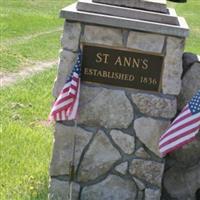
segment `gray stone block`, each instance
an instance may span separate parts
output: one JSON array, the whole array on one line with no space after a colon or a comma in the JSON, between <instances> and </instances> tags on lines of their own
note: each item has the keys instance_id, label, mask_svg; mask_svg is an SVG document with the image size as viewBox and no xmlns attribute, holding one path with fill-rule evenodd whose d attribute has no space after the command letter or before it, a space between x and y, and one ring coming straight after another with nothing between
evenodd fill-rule
<instances>
[{"instance_id":1,"label":"gray stone block","mask_svg":"<svg viewBox=\"0 0 200 200\"><path fill-rule=\"evenodd\" d=\"M69 200L70 189L69 182L65 181L63 181L53 178L51 178L49 192L48 199L51 200ZM80 187L77 183L73 183L72 192L72 199L74 200L78 200L79 198L78 199L80 188Z\"/></svg>"},{"instance_id":2,"label":"gray stone block","mask_svg":"<svg viewBox=\"0 0 200 200\"><path fill-rule=\"evenodd\" d=\"M181 92L178 98L178 106L180 110L184 107L197 92L200 88L200 64L199 62L195 62L197 63L194 63L188 71L187 71L182 80L182 87Z\"/></svg>"},{"instance_id":3,"label":"gray stone block","mask_svg":"<svg viewBox=\"0 0 200 200\"><path fill-rule=\"evenodd\" d=\"M61 40L61 44L63 48L74 51L77 51L79 47L79 40L81 32L81 27L80 23L71 23L67 21L65 21L64 28L63 36L62 36Z\"/></svg>"},{"instance_id":4,"label":"gray stone block","mask_svg":"<svg viewBox=\"0 0 200 200\"><path fill-rule=\"evenodd\" d=\"M84 34L82 38L81 37L81 42L91 43L103 45L121 46L122 46L122 30L120 29L104 27L102 26L98 26L86 25L84 29Z\"/></svg>"},{"instance_id":5,"label":"gray stone block","mask_svg":"<svg viewBox=\"0 0 200 200\"><path fill-rule=\"evenodd\" d=\"M109 175L105 180L97 184L93 185L83 188L83 190L81 196L81 200L127 200L136 199L137 191L136 187L133 181L127 180L125 180L120 177L113 175Z\"/></svg>"},{"instance_id":6,"label":"gray stone block","mask_svg":"<svg viewBox=\"0 0 200 200\"><path fill-rule=\"evenodd\" d=\"M124 152L127 154L132 154L134 150L135 146L135 139L134 137L124 133L122 131L116 130L112 130L110 133L111 136L114 141L122 150Z\"/></svg>"},{"instance_id":7,"label":"gray stone block","mask_svg":"<svg viewBox=\"0 0 200 200\"><path fill-rule=\"evenodd\" d=\"M117 161L121 157L118 151L113 147L108 138L103 131L99 131L94 138L93 142L90 145L88 150L84 156L84 158L80 166L80 169L78 178L81 182L85 182L89 180L93 180L97 178L99 176L105 173L109 170L110 170L115 161Z\"/></svg>"},{"instance_id":8,"label":"gray stone block","mask_svg":"<svg viewBox=\"0 0 200 200\"><path fill-rule=\"evenodd\" d=\"M141 147L135 152L135 156L139 157L137 158L149 159L150 157L150 155L145 151L143 147Z\"/></svg>"},{"instance_id":9,"label":"gray stone block","mask_svg":"<svg viewBox=\"0 0 200 200\"><path fill-rule=\"evenodd\" d=\"M138 187L139 190L141 191L145 189L145 184L140 180L134 177L133 178L133 179Z\"/></svg>"},{"instance_id":10,"label":"gray stone block","mask_svg":"<svg viewBox=\"0 0 200 200\"><path fill-rule=\"evenodd\" d=\"M189 199L194 200L198 200L195 198L195 194L198 189L199 189L200 183L200 163L198 163L198 164L190 168L184 168L175 166L171 168L165 173L164 178L163 184L165 189L167 192L171 197L172 198L184 200L188 200Z\"/></svg>"},{"instance_id":11,"label":"gray stone block","mask_svg":"<svg viewBox=\"0 0 200 200\"><path fill-rule=\"evenodd\" d=\"M152 189L149 188L145 189L145 200L160 200L161 192L161 191L157 189Z\"/></svg>"},{"instance_id":12,"label":"gray stone block","mask_svg":"<svg viewBox=\"0 0 200 200\"><path fill-rule=\"evenodd\" d=\"M164 164L153 161L150 161L138 159L134 159L131 163L130 165L129 172L134 176L146 181L151 184L155 185L159 187L161 187L162 179L164 168Z\"/></svg>"},{"instance_id":13,"label":"gray stone block","mask_svg":"<svg viewBox=\"0 0 200 200\"><path fill-rule=\"evenodd\" d=\"M182 148L175 151L170 154L169 160L173 159L176 163L176 165L181 165L188 168L193 166L197 164L200 160L200 141L198 140L196 140L192 142L182 147ZM200 135L200 132L199 133Z\"/></svg>"},{"instance_id":14,"label":"gray stone block","mask_svg":"<svg viewBox=\"0 0 200 200\"><path fill-rule=\"evenodd\" d=\"M190 68L194 63L199 62L200 64L200 60L198 59L198 55L196 55L192 53L185 52L183 55L183 73L182 78L185 74Z\"/></svg>"},{"instance_id":15,"label":"gray stone block","mask_svg":"<svg viewBox=\"0 0 200 200\"><path fill-rule=\"evenodd\" d=\"M99 87L92 87L84 86L84 84L83 83L81 88L80 103L80 113L78 121L78 123L85 124L88 126L95 126L100 127L102 126L106 128L127 128L131 123L133 119L133 116L134 112L132 106L130 102L123 91L110 89L106 89Z\"/></svg>"},{"instance_id":16,"label":"gray stone block","mask_svg":"<svg viewBox=\"0 0 200 200\"><path fill-rule=\"evenodd\" d=\"M169 99L149 94L140 93L136 93L131 95L133 103L136 104L136 105L142 113L149 115L153 117L159 117L168 118L170 119L174 117L177 111L177 102L175 98L173 99Z\"/></svg>"},{"instance_id":17,"label":"gray stone block","mask_svg":"<svg viewBox=\"0 0 200 200\"><path fill-rule=\"evenodd\" d=\"M73 150L74 138L74 134L76 135L76 139L75 158L75 166L76 168L79 162L80 158L80 157L84 148L88 143L92 136L92 133L84 130L80 128L70 127L65 126L59 123L56 123L55 131L54 136L55 139L54 144L52 159L50 167L50 175L53 176L65 175L69 175L70 169L70 163L72 160Z\"/></svg>"},{"instance_id":18,"label":"gray stone block","mask_svg":"<svg viewBox=\"0 0 200 200\"><path fill-rule=\"evenodd\" d=\"M132 30L129 34L128 38L127 45L128 48L132 48L138 50L153 53L157 53L161 54L162 52L165 40L165 36L161 35L145 33L133 31Z\"/></svg>"},{"instance_id":19,"label":"gray stone block","mask_svg":"<svg viewBox=\"0 0 200 200\"><path fill-rule=\"evenodd\" d=\"M168 36L166 50L166 54L164 64L163 76L162 81L162 85L163 93L166 94L177 95L180 93L181 87L181 77L183 69L182 68L182 58L184 47L185 40L183 38L169 37Z\"/></svg>"},{"instance_id":20,"label":"gray stone block","mask_svg":"<svg viewBox=\"0 0 200 200\"><path fill-rule=\"evenodd\" d=\"M158 144L161 134L165 131L169 124L169 121L157 120L150 118L143 117L136 119L134 122L134 128L136 132L136 136L139 138L142 143L144 143L147 148L148 148L158 156L160 156L159 150L158 148Z\"/></svg>"},{"instance_id":21,"label":"gray stone block","mask_svg":"<svg viewBox=\"0 0 200 200\"><path fill-rule=\"evenodd\" d=\"M60 58L59 62L58 69L57 77L54 84L52 92L54 97L57 98L64 85L67 78L71 72L75 62L76 62L77 53L74 53L70 51L62 50L60 53Z\"/></svg>"},{"instance_id":22,"label":"gray stone block","mask_svg":"<svg viewBox=\"0 0 200 200\"><path fill-rule=\"evenodd\" d=\"M142 191L138 191L137 200L144 200L144 192Z\"/></svg>"},{"instance_id":23,"label":"gray stone block","mask_svg":"<svg viewBox=\"0 0 200 200\"><path fill-rule=\"evenodd\" d=\"M124 175L126 174L128 166L128 162L124 162L120 164L115 167L115 170L120 173Z\"/></svg>"}]
</instances>

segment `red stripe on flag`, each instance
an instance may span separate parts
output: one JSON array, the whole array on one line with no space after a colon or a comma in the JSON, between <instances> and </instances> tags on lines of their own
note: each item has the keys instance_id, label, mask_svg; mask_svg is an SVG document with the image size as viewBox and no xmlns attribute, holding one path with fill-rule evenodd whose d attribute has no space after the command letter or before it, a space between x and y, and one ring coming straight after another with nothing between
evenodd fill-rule
<instances>
[{"instance_id":1,"label":"red stripe on flag","mask_svg":"<svg viewBox=\"0 0 200 200\"><path fill-rule=\"evenodd\" d=\"M61 112L62 110L67 111L73 104L73 102L72 102L68 104L67 105L60 108L52 112L52 115L56 115L56 114Z\"/></svg>"},{"instance_id":2,"label":"red stripe on flag","mask_svg":"<svg viewBox=\"0 0 200 200\"><path fill-rule=\"evenodd\" d=\"M176 124L189 117L192 115L190 111L189 110L188 108L189 113L186 114L182 116L180 116L180 118L174 121L171 125L171 126Z\"/></svg>"},{"instance_id":3,"label":"red stripe on flag","mask_svg":"<svg viewBox=\"0 0 200 200\"><path fill-rule=\"evenodd\" d=\"M190 134L199 129L199 127L195 127L191 129L182 133L182 134L176 136L170 139L163 143L164 144L159 145L159 148L161 148L168 145L169 144L185 136Z\"/></svg>"},{"instance_id":4,"label":"red stripe on flag","mask_svg":"<svg viewBox=\"0 0 200 200\"><path fill-rule=\"evenodd\" d=\"M199 121L200 120L200 116L199 118L196 118L185 123L181 125L176 128L171 130L172 131L167 131L163 136L160 141L161 141L168 136L172 134L173 134L173 133L185 128L186 127ZM169 129L172 127L171 125Z\"/></svg>"},{"instance_id":5,"label":"red stripe on flag","mask_svg":"<svg viewBox=\"0 0 200 200\"><path fill-rule=\"evenodd\" d=\"M58 101L55 102L54 106L58 106L60 104L68 100L68 99L72 99L76 97L76 95L70 94L69 95L62 98Z\"/></svg>"},{"instance_id":6,"label":"red stripe on flag","mask_svg":"<svg viewBox=\"0 0 200 200\"><path fill-rule=\"evenodd\" d=\"M53 119L52 118L56 121L65 120L72 120L76 118L76 116L78 108L80 85L80 77L81 57L81 52L79 52L77 59L71 74L70 75L66 81L66 82L60 94L54 104L50 114L49 119Z\"/></svg>"},{"instance_id":7,"label":"red stripe on flag","mask_svg":"<svg viewBox=\"0 0 200 200\"><path fill-rule=\"evenodd\" d=\"M173 147L168 149L165 151L161 153L162 158L163 157L169 153L176 150L189 143L197 139L196 135L195 137L193 137L178 144L179 145L173 146Z\"/></svg>"}]
</instances>

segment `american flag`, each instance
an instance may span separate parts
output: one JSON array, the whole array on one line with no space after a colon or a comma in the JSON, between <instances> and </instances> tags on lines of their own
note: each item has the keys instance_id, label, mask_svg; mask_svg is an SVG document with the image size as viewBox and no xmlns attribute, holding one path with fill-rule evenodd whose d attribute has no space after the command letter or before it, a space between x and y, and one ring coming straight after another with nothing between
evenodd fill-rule
<instances>
[{"instance_id":1,"label":"american flag","mask_svg":"<svg viewBox=\"0 0 200 200\"><path fill-rule=\"evenodd\" d=\"M159 145L159 149L162 157L169 153L180 148L184 145L187 144L195 139L197 134L200 129L200 89L197 93L191 100L183 109L182 111L172 123L168 129L160 138Z\"/></svg>"},{"instance_id":2,"label":"american flag","mask_svg":"<svg viewBox=\"0 0 200 200\"><path fill-rule=\"evenodd\" d=\"M61 121L68 120L72 120L76 119L79 101L80 89L80 79L81 63L82 55L80 51L78 54L78 56L76 62L70 75L66 80L65 84L59 95L54 104L50 113L49 118L50 120Z\"/></svg>"}]
</instances>

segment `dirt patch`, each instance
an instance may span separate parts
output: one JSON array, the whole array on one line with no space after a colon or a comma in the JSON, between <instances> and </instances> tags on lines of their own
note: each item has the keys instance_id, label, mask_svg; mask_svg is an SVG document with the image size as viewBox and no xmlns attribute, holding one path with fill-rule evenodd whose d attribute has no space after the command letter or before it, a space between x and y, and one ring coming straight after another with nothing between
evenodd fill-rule
<instances>
[{"instance_id":1,"label":"dirt patch","mask_svg":"<svg viewBox=\"0 0 200 200\"><path fill-rule=\"evenodd\" d=\"M27 79L29 77L37 73L44 71L44 70L52 68L52 66L57 64L57 59L56 61L54 60L55 61L42 62L38 62L33 65L24 67L20 71L12 73L0 73L0 77L1 87L4 87L9 86L16 83L17 82L21 80Z\"/></svg>"}]
</instances>

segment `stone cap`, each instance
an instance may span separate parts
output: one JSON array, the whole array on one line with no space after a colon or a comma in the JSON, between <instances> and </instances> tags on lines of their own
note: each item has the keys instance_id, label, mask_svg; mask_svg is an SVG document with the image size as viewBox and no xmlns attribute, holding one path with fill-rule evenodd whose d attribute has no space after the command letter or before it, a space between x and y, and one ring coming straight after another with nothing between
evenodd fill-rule
<instances>
[{"instance_id":1,"label":"stone cap","mask_svg":"<svg viewBox=\"0 0 200 200\"><path fill-rule=\"evenodd\" d=\"M92 12L102 14L111 15L115 16L141 20L150 21L167 24L178 25L180 25L179 24L176 13L174 9L168 8L168 14L161 13L144 10L123 7L110 5L106 4L96 3L91 0L79 0L77 4L77 10L81 11Z\"/></svg>"},{"instance_id":2,"label":"stone cap","mask_svg":"<svg viewBox=\"0 0 200 200\"><path fill-rule=\"evenodd\" d=\"M108 4L113 5L132 8L137 8L147 10L154 11L158 12L167 13L167 11L166 0L93 0L93 2Z\"/></svg>"},{"instance_id":3,"label":"stone cap","mask_svg":"<svg viewBox=\"0 0 200 200\"><path fill-rule=\"evenodd\" d=\"M128 18L110 15L91 12L82 11L77 9L77 3L75 3L71 5L62 9L60 13L60 17L66 19L70 21L82 22L84 23L100 25L119 28L142 31L146 32L155 33L174 36L181 37L187 37L189 33L189 29L187 24L183 17L177 17L178 23L178 25L174 25L155 22L137 19Z\"/></svg>"}]
</instances>

